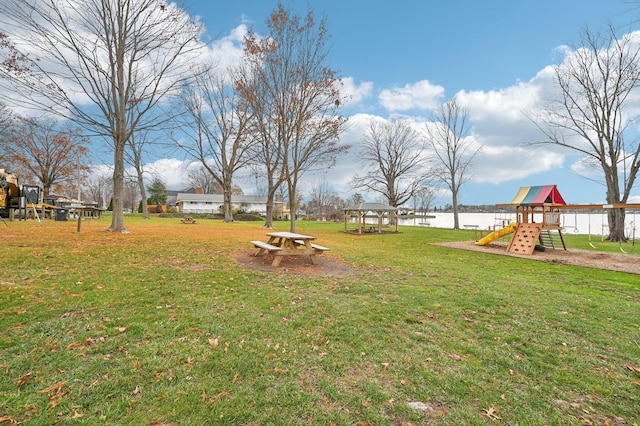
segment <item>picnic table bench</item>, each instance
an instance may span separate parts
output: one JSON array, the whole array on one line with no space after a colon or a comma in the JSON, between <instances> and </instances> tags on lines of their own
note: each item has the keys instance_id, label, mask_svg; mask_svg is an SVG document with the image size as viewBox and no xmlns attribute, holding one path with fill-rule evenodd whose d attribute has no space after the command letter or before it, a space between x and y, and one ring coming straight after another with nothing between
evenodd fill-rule
<instances>
[{"instance_id":1,"label":"picnic table bench","mask_svg":"<svg viewBox=\"0 0 640 426\"><path fill-rule=\"evenodd\" d=\"M196 219L188 216L181 219L181 223L186 224L194 224L196 223Z\"/></svg>"},{"instance_id":2,"label":"picnic table bench","mask_svg":"<svg viewBox=\"0 0 640 426\"><path fill-rule=\"evenodd\" d=\"M310 245L313 249L321 252L330 250L331 249L314 243L311 243ZM302 240L295 240L295 242L297 245L304 246L305 244L306 243Z\"/></svg>"},{"instance_id":3,"label":"picnic table bench","mask_svg":"<svg viewBox=\"0 0 640 426\"><path fill-rule=\"evenodd\" d=\"M251 242L255 247L259 248L259 251L254 255L257 256L262 255L265 251L269 252L273 252L282 250L282 248L262 241L256 240L255 241L251 241Z\"/></svg>"}]
</instances>

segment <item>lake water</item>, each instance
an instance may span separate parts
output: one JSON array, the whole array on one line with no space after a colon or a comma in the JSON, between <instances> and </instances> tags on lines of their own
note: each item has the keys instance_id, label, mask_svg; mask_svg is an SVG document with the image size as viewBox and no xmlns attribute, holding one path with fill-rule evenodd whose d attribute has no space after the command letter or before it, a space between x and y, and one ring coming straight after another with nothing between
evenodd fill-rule
<instances>
[{"instance_id":1,"label":"lake water","mask_svg":"<svg viewBox=\"0 0 640 426\"><path fill-rule=\"evenodd\" d=\"M568 213L561 214L561 224L564 228L565 233L600 235L608 235L608 226L606 213ZM515 221L515 214L485 213L459 213L459 223L461 229L499 229ZM441 228L453 228L453 213L429 213L426 218L404 218L400 217L399 226L427 226ZM625 230L626 235L632 238L640 238L640 224L636 221L640 221L640 212L628 211L626 215ZM375 219L368 218L367 222L375 223Z\"/></svg>"}]
</instances>

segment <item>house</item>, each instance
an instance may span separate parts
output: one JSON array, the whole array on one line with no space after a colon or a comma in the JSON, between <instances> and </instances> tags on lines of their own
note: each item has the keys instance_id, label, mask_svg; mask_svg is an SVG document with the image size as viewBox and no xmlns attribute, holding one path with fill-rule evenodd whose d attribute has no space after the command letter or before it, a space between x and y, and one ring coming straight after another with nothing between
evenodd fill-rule
<instances>
[{"instance_id":1,"label":"house","mask_svg":"<svg viewBox=\"0 0 640 426\"><path fill-rule=\"evenodd\" d=\"M176 197L176 206L179 212L185 214L201 213L218 214L222 212L224 203L223 194L179 193ZM267 196L257 196L237 195L233 194L231 202L234 210L241 210L248 213L254 213L262 215L266 215ZM282 211L282 200L277 198L274 201L274 213L277 214Z\"/></svg>"}]
</instances>

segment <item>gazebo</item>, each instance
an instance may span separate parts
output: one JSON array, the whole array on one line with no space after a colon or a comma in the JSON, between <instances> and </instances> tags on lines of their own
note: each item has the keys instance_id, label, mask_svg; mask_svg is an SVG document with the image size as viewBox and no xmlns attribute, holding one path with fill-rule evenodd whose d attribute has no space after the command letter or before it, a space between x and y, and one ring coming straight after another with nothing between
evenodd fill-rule
<instances>
[{"instance_id":1,"label":"gazebo","mask_svg":"<svg viewBox=\"0 0 640 426\"><path fill-rule=\"evenodd\" d=\"M360 234L367 233L383 233L383 218L387 215L395 215L395 232L398 232L397 208L381 203L358 203L360 204L351 205L344 208L344 232ZM348 219L353 214L355 214L357 218L357 229L354 231L348 231ZM375 213L377 216L377 224L366 224L366 217L367 213Z\"/></svg>"}]
</instances>

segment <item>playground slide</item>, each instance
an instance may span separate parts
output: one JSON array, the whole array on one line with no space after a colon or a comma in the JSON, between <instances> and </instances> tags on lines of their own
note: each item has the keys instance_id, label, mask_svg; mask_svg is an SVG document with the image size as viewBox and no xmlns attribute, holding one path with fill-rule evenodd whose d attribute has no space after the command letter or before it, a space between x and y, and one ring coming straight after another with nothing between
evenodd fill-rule
<instances>
[{"instance_id":1,"label":"playground slide","mask_svg":"<svg viewBox=\"0 0 640 426\"><path fill-rule=\"evenodd\" d=\"M496 231L492 232L486 236L474 243L481 246L486 245L495 240L499 238L509 234L515 232L517 225L514 221L506 227Z\"/></svg>"}]
</instances>

